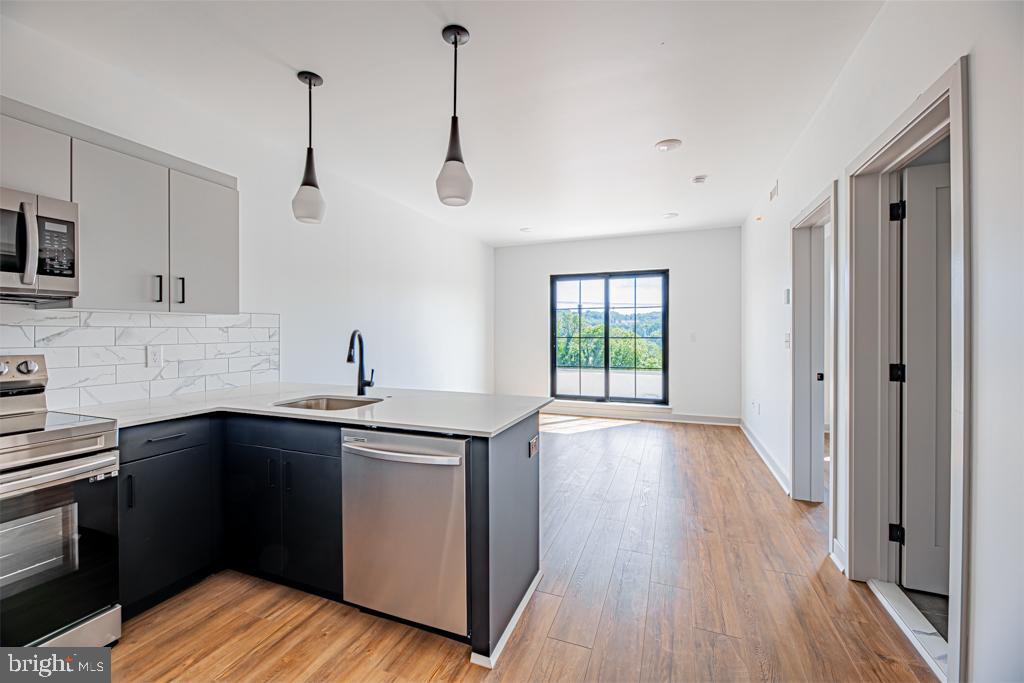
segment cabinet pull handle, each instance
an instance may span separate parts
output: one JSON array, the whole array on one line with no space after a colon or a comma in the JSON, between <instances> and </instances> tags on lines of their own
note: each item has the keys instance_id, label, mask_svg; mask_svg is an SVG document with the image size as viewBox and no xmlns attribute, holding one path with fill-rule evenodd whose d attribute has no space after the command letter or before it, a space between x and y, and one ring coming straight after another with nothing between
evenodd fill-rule
<instances>
[{"instance_id":1,"label":"cabinet pull handle","mask_svg":"<svg viewBox=\"0 0 1024 683\"><path fill-rule=\"evenodd\" d=\"M163 276L164 275L160 274L155 275L157 281L158 295L154 302L162 303L164 299L163 288Z\"/></svg>"},{"instance_id":2,"label":"cabinet pull handle","mask_svg":"<svg viewBox=\"0 0 1024 683\"><path fill-rule=\"evenodd\" d=\"M274 488L272 477L272 460L268 457L266 461L267 465L267 488Z\"/></svg>"},{"instance_id":3,"label":"cabinet pull handle","mask_svg":"<svg viewBox=\"0 0 1024 683\"><path fill-rule=\"evenodd\" d=\"M178 433L159 437L150 438L145 441L148 443L155 443L179 438L183 437L187 435L187 433Z\"/></svg>"},{"instance_id":4,"label":"cabinet pull handle","mask_svg":"<svg viewBox=\"0 0 1024 683\"><path fill-rule=\"evenodd\" d=\"M133 509L135 506L134 477L134 475L128 475L127 480L127 492L128 498L127 505L128 509Z\"/></svg>"},{"instance_id":5,"label":"cabinet pull handle","mask_svg":"<svg viewBox=\"0 0 1024 683\"><path fill-rule=\"evenodd\" d=\"M285 461L285 492L291 492L292 488L291 465L291 461Z\"/></svg>"},{"instance_id":6,"label":"cabinet pull handle","mask_svg":"<svg viewBox=\"0 0 1024 683\"><path fill-rule=\"evenodd\" d=\"M185 277L180 277L176 278L180 281L180 300L176 303L183 304L186 302L185 285Z\"/></svg>"}]
</instances>

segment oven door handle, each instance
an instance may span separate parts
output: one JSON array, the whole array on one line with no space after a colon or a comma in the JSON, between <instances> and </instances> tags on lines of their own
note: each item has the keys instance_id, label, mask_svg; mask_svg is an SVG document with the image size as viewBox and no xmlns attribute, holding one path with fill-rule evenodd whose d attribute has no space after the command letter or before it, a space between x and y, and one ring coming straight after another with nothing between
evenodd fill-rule
<instances>
[{"instance_id":1,"label":"oven door handle","mask_svg":"<svg viewBox=\"0 0 1024 683\"><path fill-rule=\"evenodd\" d=\"M39 255L39 230L35 203L26 201L21 203L21 212L24 216L26 225L27 241L26 261L21 280L24 285L36 285Z\"/></svg>"},{"instance_id":2,"label":"oven door handle","mask_svg":"<svg viewBox=\"0 0 1024 683\"><path fill-rule=\"evenodd\" d=\"M0 500L42 489L74 482L79 480L96 477L101 479L117 473L119 465L119 451L114 449L66 467L67 463L59 463L66 466L57 468L52 465L0 476Z\"/></svg>"}]
</instances>

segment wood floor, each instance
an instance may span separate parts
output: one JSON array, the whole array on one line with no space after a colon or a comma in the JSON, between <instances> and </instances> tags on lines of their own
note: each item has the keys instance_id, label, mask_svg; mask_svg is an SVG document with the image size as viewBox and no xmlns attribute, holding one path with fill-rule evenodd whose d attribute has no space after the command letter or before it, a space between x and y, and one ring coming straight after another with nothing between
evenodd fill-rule
<instances>
[{"instance_id":1,"label":"wood floor","mask_svg":"<svg viewBox=\"0 0 1024 683\"><path fill-rule=\"evenodd\" d=\"M221 573L126 623L121 643L112 651L115 680L260 681L668 681L827 680L888 681L934 680L926 666L863 584L847 581L825 555L828 522L825 506L800 504L787 498L737 428L546 416L542 428L542 525L543 579L493 672L468 664L469 646L369 615L352 608L233 572Z\"/></svg>"}]
</instances>

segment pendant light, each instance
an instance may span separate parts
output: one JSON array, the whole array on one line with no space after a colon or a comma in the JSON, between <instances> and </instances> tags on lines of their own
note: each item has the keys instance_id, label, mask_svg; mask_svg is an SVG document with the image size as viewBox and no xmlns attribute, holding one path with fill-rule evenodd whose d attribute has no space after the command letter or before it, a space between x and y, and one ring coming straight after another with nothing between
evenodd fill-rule
<instances>
[{"instance_id":1,"label":"pendant light","mask_svg":"<svg viewBox=\"0 0 1024 683\"><path fill-rule=\"evenodd\" d=\"M436 180L436 189L441 203L450 206L464 206L471 200L473 186L473 182L466 169L462 154L457 113L457 53L458 47L468 42L469 36L467 29L458 25L448 25L441 32L446 43L454 47L453 108L448 149L445 161Z\"/></svg>"},{"instance_id":2,"label":"pendant light","mask_svg":"<svg viewBox=\"0 0 1024 683\"><path fill-rule=\"evenodd\" d=\"M304 173L301 184L292 201L292 208L294 216L299 222L320 224L326 211L326 205L318 185L314 162L314 153L312 145L312 88L323 84L323 79L315 73L308 71L300 71L297 75L298 79L308 85L308 114L309 134Z\"/></svg>"}]
</instances>

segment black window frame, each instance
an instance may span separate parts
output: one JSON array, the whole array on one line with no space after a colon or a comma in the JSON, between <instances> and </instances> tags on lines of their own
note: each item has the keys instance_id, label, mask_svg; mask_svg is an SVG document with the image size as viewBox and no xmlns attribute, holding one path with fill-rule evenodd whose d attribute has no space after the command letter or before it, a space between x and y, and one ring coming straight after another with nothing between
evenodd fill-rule
<instances>
[{"instance_id":1,"label":"black window frame","mask_svg":"<svg viewBox=\"0 0 1024 683\"><path fill-rule=\"evenodd\" d=\"M633 403L651 405L669 405L669 269L655 269L651 270L617 271L550 275L549 328L550 363L549 393L554 399L608 403ZM662 395L660 399L612 396L610 392L610 313L609 286L610 280L617 278L631 278L660 276L662 280ZM558 330L557 325L557 285L558 281L604 279L604 378L605 390L603 396L588 396L556 393L556 387ZM636 302L634 301L634 313L636 310Z\"/></svg>"}]
</instances>

